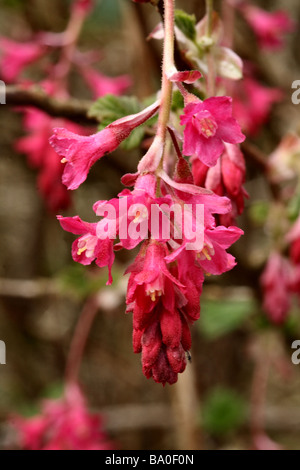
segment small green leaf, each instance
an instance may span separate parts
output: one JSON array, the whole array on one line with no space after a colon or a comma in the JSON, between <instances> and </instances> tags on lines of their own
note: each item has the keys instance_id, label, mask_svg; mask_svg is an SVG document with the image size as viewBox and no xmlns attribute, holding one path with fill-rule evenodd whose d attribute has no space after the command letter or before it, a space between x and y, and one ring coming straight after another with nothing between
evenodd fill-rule
<instances>
[{"instance_id":1,"label":"small green leaf","mask_svg":"<svg viewBox=\"0 0 300 470\"><path fill-rule=\"evenodd\" d=\"M144 138L145 130L144 126L140 126L132 131L129 137L122 142L121 146L124 150L128 150L129 151L139 147L139 146Z\"/></svg>"},{"instance_id":2,"label":"small green leaf","mask_svg":"<svg viewBox=\"0 0 300 470\"><path fill-rule=\"evenodd\" d=\"M141 111L140 103L136 97L123 96L121 97L110 94L108 94L103 97L98 99L91 107L89 111L89 116L93 117L98 119L100 123L100 128L102 129L113 122L128 115L137 113Z\"/></svg>"},{"instance_id":3,"label":"small green leaf","mask_svg":"<svg viewBox=\"0 0 300 470\"><path fill-rule=\"evenodd\" d=\"M260 201L256 201L250 206L249 211L249 215L251 219L255 224L259 226L263 225L266 221L270 210L269 204L267 201L259 200Z\"/></svg>"},{"instance_id":4,"label":"small green leaf","mask_svg":"<svg viewBox=\"0 0 300 470\"><path fill-rule=\"evenodd\" d=\"M121 96L121 97L109 94L97 100L92 106L89 111L89 116L97 118L100 122L99 129L100 131L113 122L129 115L139 113L142 109L141 105L136 97ZM140 126L132 131L129 137L122 142L121 147L126 150L131 150L139 146L144 136L145 130L145 126Z\"/></svg>"},{"instance_id":5,"label":"small green leaf","mask_svg":"<svg viewBox=\"0 0 300 470\"><path fill-rule=\"evenodd\" d=\"M173 94L172 107L172 111L176 112L179 108L181 111L184 107L184 101L182 96L179 90L175 90Z\"/></svg>"},{"instance_id":6,"label":"small green leaf","mask_svg":"<svg viewBox=\"0 0 300 470\"><path fill-rule=\"evenodd\" d=\"M196 19L195 15L190 15L185 12L181 10L176 10L175 13L175 23L176 25L182 32L186 37L193 41L196 39Z\"/></svg>"},{"instance_id":7,"label":"small green leaf","mask_svg":"<svg viewBox=\"0 0 300 470\"><path fill-rule=\"evenodd\" d=\"M227 334L241 326L244 321L248 318L253 311L254 307L254 302L250 300L219 300L203 299L201 302L201 317L198 323L201 331L208 339L212 340Z\"/></svg>"},{"instance_id":8,"label":"small green leaf","mask_svg":"<svg viewBox=\"0 0 300 470\"><path fill-rule=\"evenodd\" d=\"M223 387L216 387L204 402L202 413L202 423L205 430L213 435L224 435L236 430L245 422L247 414L247 409L245 401L234 391Z\"/></svg>"}]
</instances>

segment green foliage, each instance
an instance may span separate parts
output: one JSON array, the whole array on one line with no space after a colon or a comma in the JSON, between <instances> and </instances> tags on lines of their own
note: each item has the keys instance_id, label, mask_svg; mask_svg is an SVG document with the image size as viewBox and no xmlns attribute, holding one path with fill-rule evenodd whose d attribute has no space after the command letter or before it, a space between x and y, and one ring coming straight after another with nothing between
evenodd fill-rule
<instances>
[{"instance_id":1,"label":"green foliage","mask_svg":"<svg viewBox=\"0 0 300 470\"><path fill-rule=\"evenodd\" d=\"M93 117L99 120L100 124L100 128L102 129L111 123L116 120L124 117L128 115L138 113L141 109L138 99L135 97L124 96L120 97L112 94L108 94L103 97L99 98L92 106L89 111L89 116Z\"/></svg>"},{"instance_id":2,"label":"green foliage","mask_svg":"<svg viewBox=\"0 0 300 470\"><path fill-rule=\"evenodd\" d=\"M222 387L216 387L204 402L202 412L202 424L204 429L211 434L216 436L225 435L236 430L245 422L247 414L247 409L245 401L235 391Z\"/></svg>"},{"instance_id":3,"label":"green foliage","mask_svg":"<svg viewBox=\"0 0 300 470\"><path fill-rule=\"evenodd\" d=\"M195 15L190 15L185 12L181 10L175 10L175 22L176 26L180 29L185 36L191 40L194 41L196 40L196 19Z\"/></svg>"},{"instance_id":4,"label":"green foliage","mask_svg":"<svg viewBox=\"0 0 300 470\"><path fill-rule=\"evenodd\" d=\"M172 107L172 111L182 110L184 106L184 101L182 96L179 90L175 90L173 94Z\"/></svg>"},{"instance_id":5,"label":"green foliage","mask_svg":"<svg viewBox=\"0 0 300 470\"><path fill-rule=\"evenodd\" d=\"M92 106L89 111L89 116L96 118L100 122L99 129L100 131L113 122L126 116L140 112L142 108L137 98L133 96L123 96L121 97L110 94L108 94L103 97L99 98ZM131 150L138 147L143 139L145 130L144 131L144 126L140 126L132 131L130 135L121 145L124 150Z\"/></svg>"},{"instance_id":6,"label":"green foliage","mask_svg":"<svg viewBox=\"0 0 300 470\"><path fill-rule=\"evenodd\" d=\"M219 300L203 299L201 303L201 317L198 323L201 331L204 336L211 340L218 338L240 327L253 311L255 306L253 301L245 300L229 300L223 299Z\"/></svg>"},{"instance_id":7,"label":"green foliage","mask_svg":"<svg viewBox=\"0 0 300 470\"><path fill-rule=\"evenodd\" d=\"M266 201L261 200L253 203L249 209L249 215L251 219L255 224L259 226L263 225L266 221L269 213L269 203Z\"/></svg>"},{"instance_id":8,"label":"green foliage","mask_svg":"<svg viewBox=\"0 0 300 470\"><path fill-rule=\"evenodd\" d=\"M3 6L5 7L9 7L14 8L23 7L24 5L24 0L2 0L3 2Z\"/></svg>"}]
</instances>

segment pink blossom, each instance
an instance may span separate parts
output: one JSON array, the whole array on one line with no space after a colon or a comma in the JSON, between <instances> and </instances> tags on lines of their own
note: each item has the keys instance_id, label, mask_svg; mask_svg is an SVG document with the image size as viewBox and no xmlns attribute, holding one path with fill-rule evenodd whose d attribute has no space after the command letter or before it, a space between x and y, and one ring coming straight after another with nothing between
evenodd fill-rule
<instances>
[{"instance_id":1,"label":"pink blossom","mask_svg":"<svg viewBox=\"0 0 300 470\"><path fill-rule=\"evenodd\" d=\"M12 424L18 433L21 450L112 450L114 447L104 431L102 419L99 415L93 415L88 411L85 399L78 387L74 385L69 385L66 390L64 397L58 400L48 400L43 403L40 415L30 418L25 418L17 416L12 419Z\"/></svg>"},{"instance_id":2,"label":"pink blossom","mask_svg":"<svg viewBox=\"0 0 300 470\"><path fill-rule=\"evenodd\" d=\"M263 85L253 78L249 77L246 77L234 87L233 94L233 114L240 124L244 133L255 136L261 128L267 121L274 104L282 100L283 94L281 90L277 88L270 88Z\"/></svg>"},{"instance_id":3,"label":"pink blossom","mask_svg":"<svg viewBox=\"0 0 300 470\"><path fill-rule=\"evenodd\" d=\"M67 217L57 216L58 219L63 229L77 235L81 235L81 237L74 241L72 247L72 256L75 261L85 265L90 265L95 260L96 264L100 267L108 266L109 274L109 278L107 284L110 285L113 281L111 273L111 269L114 261L113 242L109 237L103 240L99 239L96 234L97 223L90 223L82 221L78 216L72 217Z\"/></svg>"},{"instance_id":4,"label":"pink blossom","mask_svg":"<svg viewBox=\"0 0 300 470\"><path fill-rule=\"evenodd\" d=\"M261 283L264 297L263 308L272 322L276 324L282 324L285 320L289 312L291 306L290 295L290 288L292 279L291 276L291 267L287 259L277 252L272 252L269 258L261 278Z\"/></svg>"},{"instance_id":5,"label":"pink blossom","mask_svg":"<svg viewBox=\"0 0 300 470\"><path fill-rule=\"evenodd\" d=\"M128 75L124 75L116 77L108 77L93 69L89 67L85 67L80 69L83 76L85 80L93 92L95 99L107 95L105 94L121 95L130 87L132 83L130 78Z\"/></svg>"},{"instance_id":6,"label":"pink blossom","mask_svg":"<svg viewBox=\"0 0 300 470\"><path fill-rule=\"evenodd\" d=\"M248 195L243 186L245 179L246 168L243 154L238 146L231 144L225 144L225 150L215 166L210 168L198 159L192 159L192 169L195 182L199 185L209 189L219 196L225 196L229 198L232 204L231 210L224 214L221 214L219 218L221 224L226 226L235 225L237 216L242 214L244 207L244 200Z\"/></svg>"},{"instance_id":7,"label":"pink blossom","mask_svg":"<svg viewBox=\"0 0 300 470\"><path fill-rule=\"evenodd\" d=\"M101 131L88 137L78 135L62 128L55 128L53 136L50 139L50 143L58 154L63 157L62 162L66 163L62 179L64 184L70 189L77 189L86 178L90 169L94 163L105 155L114 151L121 143L125 139L129 136L133 129L142 124L155 114L159 107L159 103L157 102L140 112L140 113L122 118L112 123Z\"/></svg>"},{"instance_id":8,"label":"pink blossom","mask_svg":"<svg viewBox=\"0 0 300 470\"><path fill-rule=\"evenodd\" d=\"M232 116L232 99L225 96L223 97L212 97L202 102L198 101L190 103L184 108L184 113L181 117L181 124L185 126L183 151L184 155L196 157L210 167L215 165L218 159L224 150L224 142L235 144L245 141L245 137L241 132L240 126Z\"/></svg>"},{"instance_id":9,"label":"pink blossom","mask_svg":"<svg viewBox=\"0 0 300 470\"><path fill-rule=\"evenodd\" d=\"M242 7L241 11L242 11L245 17L255 33L261 48L273 50L280 48L283 44L283 35L294 30L295 26L293 22L286 12L282 11L268 12L255 6L247 5Z\"/></svg>"},{"instance_id":10,"label":"pink blossom","mask_svg":"<svg viewBox=\"0 0 300 470\"><path fill-rule=\"evenodd\" d=\"M37 42L32 41L30 42L16 42L1 36L0 41L0 47L1 59L0 63L1 67L1 77L8 83L14 82L18 77L24 68L38 60L43 55L45 48Z\"/></svg>"}]
</instances>

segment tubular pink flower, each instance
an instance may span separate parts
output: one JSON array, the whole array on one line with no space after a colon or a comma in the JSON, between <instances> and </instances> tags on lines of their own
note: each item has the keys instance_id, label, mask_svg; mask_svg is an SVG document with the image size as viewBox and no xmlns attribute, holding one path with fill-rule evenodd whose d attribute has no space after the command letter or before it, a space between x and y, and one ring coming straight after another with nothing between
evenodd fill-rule
<instances>
[{"instance_id":1,"label":"tubular pink flower","mask_svg":"<svg viewBox=\"0 0 300 470\"><path fill-rule=\"evenodd\" d=\"M242 133L239 125L236 120L232 117L232 98L226 97L215 97L209 98L203 102L199 101L190 103L184 108L184 113L181 117L181 124L185 125L183 151L184 155L196 157L208 166L214 166L224 150L224 142L235 144L243 142L246 138Z\"/></svg>"},{"instance_id":2,"label":"tubular pink flower","mask_svg":"<svg viewBox=\"0 0 300 470\"><path fill-rule=\"evenodd\" d=\"M58 154L63 157L62 162L66 164L63 175L63 182L68 188L73 190L78 188L83 181L84 183L90 169L94 163L105 155L112 152L129 136L133 129L142 124L155 114L159 107L159 101L137 114L128 116L120 119L112 123L101 131L88 137L75 134L63 128L56 128L53 135L50 139L50 143Z\"/></svg>"},{"instance_id":3,"label":"tubular pink flower","mask_svg":"<svg viewBox=\"0 0 300 470\"><path fill-rule=\"evenodd\" d=\"M99 267L103 267L107 266L109 271L109 278L107 284L108 285L112 284L113 278L112 280L111 270L114 260L113 241L108 238L101 240L97 237L96 232L97 223L90 223L82 221L78 216L72 217L67 217L57 216L58 219L63 229L74 234L82 236L73 242L72 249L72 256L75 261L85 265L90 265L94 260Z\"/></svg>"}]
</instances>

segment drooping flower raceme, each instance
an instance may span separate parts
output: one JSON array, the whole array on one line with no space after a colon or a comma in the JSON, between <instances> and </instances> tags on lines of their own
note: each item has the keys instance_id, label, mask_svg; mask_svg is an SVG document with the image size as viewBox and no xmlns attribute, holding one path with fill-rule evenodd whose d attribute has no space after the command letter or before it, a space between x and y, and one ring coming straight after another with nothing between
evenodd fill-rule
<instances>
[{"instance_id":1,"label":"drooping flower raceme","mask_svg":"<svg viewBox=\"0 0 300 470\"><path fill-rule=\"evenodd\" d=\"M178 71L167 53L172 51L174 25L173 2L165 1L165 40L162 90L160 100L140 113L117 120L98 133L88 137L79 136L64 129L55 129L50 142L65 164L63 181L69 189L75 189L85 180L92 165L106 154L114 151L133 129L144 123L159 111L156 133L148 150L139 163L137 173L126 175L121 179L126 188L114 199L96 202L93 208L100 221L91 223L85 222L78 217L57 217L64 229L80 236L73 244L72 255L74 260L86 265L95 260L97 266L108 266L109 272L108 284L112 282L111 272L115 250L140 248L139 254L128 269L129 279L126 300L128 313L133 313L133 348L136 353L140 352L144 376L164 385L176 383L179 373L184 372L187 362L187 354L191 346L190 326L200 317L200 298L205 275L219 275L232 269L236 263L235 258L227 251L242 235L243 231L230 223L241 208L244 195L242 186L245 176L245 167L243 157L237 145L246 139L232 113L232 98L225 96L208 98L202 101L187 92L183 84L196 83L201 76L199 71ZM178 115L171 113L172 92L175 82L185 101L185 108L180 120ZM205 166L200 182L198 173L190 169L190 162ZM209 184L206 179L210 170L215 180L219 171L219 181L217 185ZM171 151L166 143L168 130L174 146ZM178 159L169 162L168 157L174 155L174 148ZM183 152L177 140L181 140L181 130L183 134ZM222 217L227 217L226 226L222 224ZM189 163L181 154L192 158ZM233 217L232 204L236 204Z\"/></svg>"}]
</instances>

